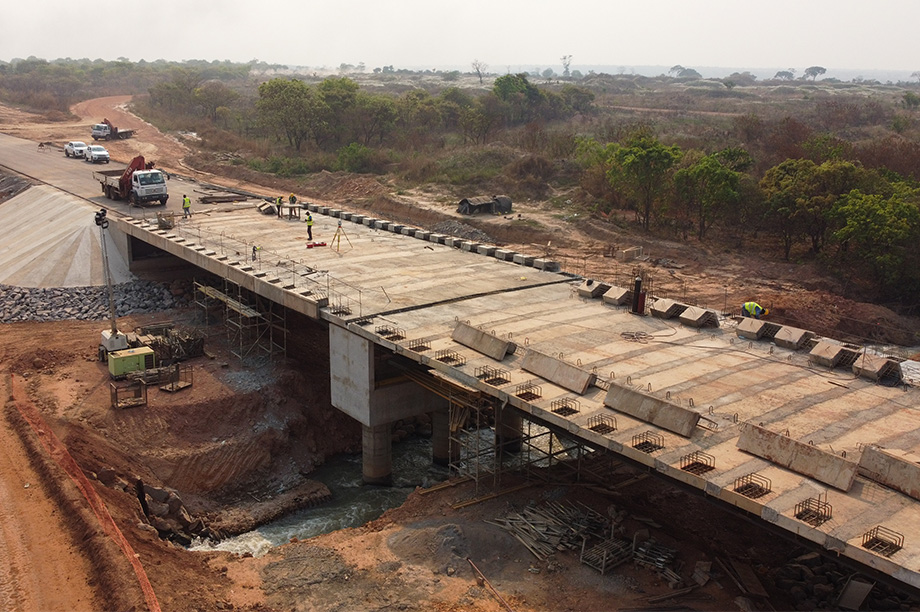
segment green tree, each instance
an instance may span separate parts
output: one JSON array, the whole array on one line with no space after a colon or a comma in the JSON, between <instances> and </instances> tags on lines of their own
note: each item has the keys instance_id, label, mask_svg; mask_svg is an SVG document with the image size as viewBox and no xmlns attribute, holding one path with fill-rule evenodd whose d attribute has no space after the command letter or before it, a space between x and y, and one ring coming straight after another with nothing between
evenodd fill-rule
<instances>
[{"instance_id":1,"label":"green tree","mask_svg":"<svg viewBox=\"0 0 920 612\"><path fill-rule=\"evenodd\" d=\"M695 218L698 239L702 241L705 237L707 229L717 217L721 216L725 208L737 203L739 196L739 188L741 172L732 169L728 164L739 156L736 150L722 156L717 153L703 157L691 165L676 172L674 178L679 198Z\"/></svg>"},{"instance_id":2,"label":"green tree","mask_svg":"<svg viewBox=\"0 0 920 612\"><path fill-rule=\"evenodd\" d=\"M365 146L369 145L375 140L379 145L395 127L397 116L396 104L390 97L382 95L374 95L363 92L358 92L353 110L349 118L349 124L359 134Z\"/></svg>"},{"instance_id":3,"label":"green tree","mask_svg":"<svg viewBox=\"0 0 920 612\"><path fill-rule=\"evenodd\" d=\"M671 183L671 171L681 156L681 149L676 146L666 146L651 134L643 130L631 137L625 144L614 151L610 170L608 170L608 179L615 188L621 188L631 195L638 204L643 228L647 231L650 227L650 222L653 209L660 196L669 190Z\"/></svg>"},{"instance_id":4,"label":"green tree","mask_svg":"<svg viewBox=\"0 0 920 612\"><path fill-rule=\"evenodd\" d=\"M879 287L886 290L903 283L916 286L920 274L915 265L907 265L911 253L916 251L916 245L920 237L920 213L916 201L916 193L896 193L888 197L876 194L866 194L858 190L854 190L839 199L834 208L834 214L840 221L840 227L834 234L835 239L848 247L844 252L868 265Z\"/></svg>"},{"instance_id":5,"label":"green tree","mask_svg":"<svg viewBox=\"0 0 920 612\"><path fill-rule=\"evenodd\" d=\"M311 88L299 80L276 78L261 84L259 88L259 97L257 104L259 115L264 125L275 132L279 137L284 139L299 152L304 144L318 129L322 129L322 119L318 111L318 102Z\"/></svg>"},{"instance_id":6,"label":"green tree","mask_svg":"<svg viewBox=\"0 0 920 612\"><path fill-rule=\"evenodd\" d=\"M760 185L767 202L767 217L774 231L780 237L785 259L789 260L791 249L797 239L802 233L796 219L799 202L807 197L808 185L814 172L815 163L805 159L789 159L769 169L761 180Z\"/></svg>"},{"instance_id":7,"label":"green tree","mask_svg":"<svg viewBox=\"0 0 920 612\"><path fill-rule=\"evenodd\" d=\"M805 77L811 77L815 81L817 77L826 73L826 68L819 66L812 66L805 69L804 74Z\"/></svg>"},{"instance_id":8,"label":"green tree","mask_svg":"<svg viewBox=\"0 0 920 612\"><path fill-rule=\"evenodd\" d=\"M238 93L219 81L214 80L210 80L195 89L193 93L193 97L196 103L206 117L212 121L216 121L218 117L218 109L222 107L228 107L240 97Z\"/></svg>"}]
</instances>

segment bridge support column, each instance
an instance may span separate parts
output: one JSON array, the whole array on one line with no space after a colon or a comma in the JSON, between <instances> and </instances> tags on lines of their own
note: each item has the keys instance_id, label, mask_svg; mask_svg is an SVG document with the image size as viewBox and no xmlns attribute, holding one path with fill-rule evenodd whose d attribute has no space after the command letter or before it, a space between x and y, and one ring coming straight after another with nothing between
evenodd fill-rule
<instances>
[{"instance_id":1,"label":"bridge support column","mask_svg":"<svg viewBox=\"0 0 920 612\"><path fill-rule=\"evenodd\" d=\"M362 451L363 479L366 484L390 486L392 482L391 423L374 426L362 425Z\"/></svg>"},{"instance_id":2,"label":"bridge support column","mask_svg":"<svg viewBox=\"0 0 920 612\"><path fill-rule=\"evenodd\" d=\"M360 422L363 426L364 480L369 483L389 484L391 477L390 430L392 422L444 409L445 400L408 379L389 364L390 353L363 336L330 323L329 332L331 397L333 406Z\"/></svg>"},{"instance_id":3,"label":"bridge support column","mask_svg":"<svg viewBox=\"0 0 920 612\"><path fill-rule=\"evenodd\" d=\"M523 428L523 421L522 417L519 413L509 406L506 405L499 408L496 417L496 446L501 448L503 452L514 453L520 452L522 446Z\"/></svg>"},{"instance_id":4,"label":"bridge support column","mask_svg":"<svg viewBox=\"0 0 920 612\"><path fill-rule=\"evenodd\" d=\"M451 440L450 431L450 425L449 412L447 408L436 410L431 413L432 425L432 459L434 464L442 466L448 466L450 462L459 459L460 451L459 446L456 441Z\"/></svg>"}]
</instances>

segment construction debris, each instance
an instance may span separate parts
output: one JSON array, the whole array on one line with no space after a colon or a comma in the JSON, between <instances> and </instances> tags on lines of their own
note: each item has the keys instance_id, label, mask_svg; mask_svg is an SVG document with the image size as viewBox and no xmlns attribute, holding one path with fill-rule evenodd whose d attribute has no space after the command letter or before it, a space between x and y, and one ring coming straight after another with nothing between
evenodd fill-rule
<instances>
[{"instance_id":1,"label":"construction debris","mask_svg":"<svg viewBox=\"0 0 920 612\"><path fill-rule=\"evenodd\" d=\"M606 528L606 521L603 516L586 506L569 502L548 502L539 506L529 507L520 513L514 513L495 521L486 521L508 531L539 559L544 560L549 556L560 550L577 550L582 547L584 539L590 537L604 538Z\"/></svg>"}]
</instances>

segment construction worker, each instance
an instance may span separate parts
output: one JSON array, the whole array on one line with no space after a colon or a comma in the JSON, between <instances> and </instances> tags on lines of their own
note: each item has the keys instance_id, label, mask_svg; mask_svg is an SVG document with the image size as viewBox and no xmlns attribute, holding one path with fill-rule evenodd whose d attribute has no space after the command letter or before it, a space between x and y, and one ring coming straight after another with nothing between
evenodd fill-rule
<instances>
[{"instance_id":1,"label":"construction worker","mask_svg":"<svg viewBox=\"0 0 920 612\"><path fill-rule=\"evenodd\" d=\"M279 218L282 217L282 208L283 200L282 196L278 196L275 201L275 204L277 209L277 213Z\"/></svg>"},{"instance_id":2,"label":"construction worker","mask_svg":"<svg viewBox=\"0 0 920 612\"><path fill-rule=\"evenodd\" d=\"M755 302L751 301L749 302L745 302L742 307L742 316L759 319L769 314L769 310L762 307Z\"/></svg>"},{"instance_id":3,"label":"construction worker","mask_svg":"<svg viewBox=\"0 0 920 612\"><path fill-rule=\"evenodd\" d=\"M311 212L307 210L305 221L307 225L308 236L308 240L313 241L312 232L312 228L314 223Z\"/></svg>"},{"instance_id":4,"label":"construction worker","mask_svg":"<svg viewBox=\"0 0 920 612\"><path fill-rule=\"evenodd\" d=\"M192 214L190 209L191 205L191 201L189 197L184 193L182 203L183 214L183 218L190 218Z\"/></svg>"},{"instance_id":5,"label":"construction worker","mask_svg":"<svg viewBox=\"0 0 920 612\"><path fill-rule=\"evenodd\" d=\"M288 201L289 199L289 204L292 206L296 205L297 201L297 198L292 192L289 196Z\"/></svg>"}]
</instances>

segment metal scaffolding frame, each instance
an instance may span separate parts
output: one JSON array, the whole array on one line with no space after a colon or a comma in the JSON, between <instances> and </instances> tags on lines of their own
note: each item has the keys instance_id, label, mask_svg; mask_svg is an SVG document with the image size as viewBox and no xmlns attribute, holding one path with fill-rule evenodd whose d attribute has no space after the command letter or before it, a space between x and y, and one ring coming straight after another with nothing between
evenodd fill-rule
<instances>
[{"instance_id":1,"label":"metal scaffolding frame","mask_svg":"<svg viewBox=\"0 0 920 612\"><path fill-rule=\"evenodd\" d=\"M209 310L217 303L223 307L222 319L227 333L227 339L230 352L243 363L265 359L272 360L277 354L286 355L286 343L288 332L286 324L286 312L284 307L243 288L238 284L223 278L223 290L195 281L195 302L204 312L206 325L210 325Z\"/></svg>"}]
</instances>

